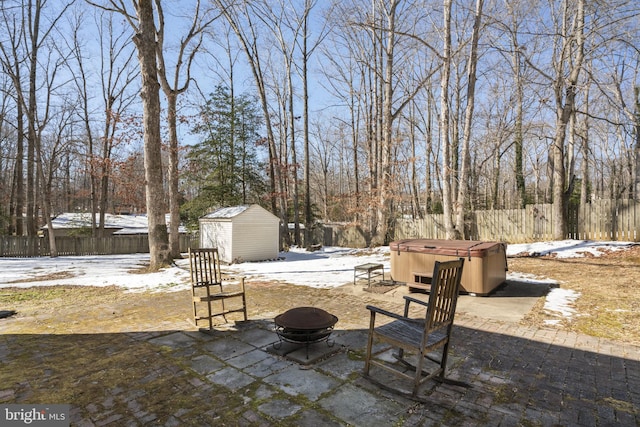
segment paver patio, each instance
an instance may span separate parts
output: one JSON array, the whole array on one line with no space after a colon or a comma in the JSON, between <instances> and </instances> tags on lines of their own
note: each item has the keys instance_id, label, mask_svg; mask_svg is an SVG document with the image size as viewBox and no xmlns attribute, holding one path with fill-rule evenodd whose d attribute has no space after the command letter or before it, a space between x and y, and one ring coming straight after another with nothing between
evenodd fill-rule
<instances>
[{"instance_id":1,"label":"paver patio","mask_svg":"<svg viewBox=\"0 0 640 427\"><path fill-rule=\"evenodd\" d=\"M366 303L374 302L396 311L400 309L402 299L335 291L329 295L316 291L307 291L309 300L299 299L304 305L315 303L341 317L332 336L338 351L312 365L305 365L267 351L278 338L273 329L272 317L283 309L284 302L274 303L257 297L267 291L254 289L250 322L213 335L200 333L188 323L189 307L186 292L153 295L151 304L166 306L167 318L160 324L140 313L145 303L120 301L96 308L96 320L82 325L81 333L61 332L35 316L3 319L0 324L0 403L70 403L72 425L86 426L121 425L239 425L254 426L285 425L307 426L332 425L380 426L481 425L493 426L540 425L590 426L599 425L640 425L640 347L554 329L541 329L465 314L458 316L454 330L449 375L472 384L468 389L447 385L427 384L422 391L430 403L418 403L380 389L361 376L368 318L362 314ZM19 332L27 322L44 322L41 334ZM298 287L269 287L268 292L297 291ZM312 345L311 352L323 352L327 343ZM17 373L15 367L32 367ZM61 322L71 321L63 314Z\"/></svg>"}]
</instances>

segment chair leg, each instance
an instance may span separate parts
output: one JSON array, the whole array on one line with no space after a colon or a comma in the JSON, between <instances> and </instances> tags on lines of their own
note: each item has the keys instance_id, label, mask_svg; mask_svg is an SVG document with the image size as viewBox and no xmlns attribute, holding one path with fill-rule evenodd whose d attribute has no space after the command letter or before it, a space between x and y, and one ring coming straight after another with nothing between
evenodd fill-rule
<instances>
[{"instance_id":1,"label":"chair leg","mask_svg":"<svg viewBox=\"0 0 640 427\"><path fill-rule=\"evenodd\" d=\"M412 394L413 396L417 396L420 387L423 374L423 369L425 356L426 355L419 351L417 363L415 367L415 374L413 387Z\"/></svg>"},{"instance_id":2,"label":"chair leg","mask_svg":"<svg viewBox=\"0 0 640 427\"><path fill-rule=\"evenodd\" d=\"M228 320L225 313L226 311L225 300L223 297L220 301L222 313L222 318L224 319L225 323L228 323ZM223 291L222 286L221 284L220 286L220 292L222 292Z\"/></svg>"},{"instance_id":3,"label":"chair leg","mask_svg":"<svg viewBox=\"0 0 640 427\"><path fill-rule=\"evenodd\" d=\"M443 348L442 357L440 363L440 374L432 379L441 383L457 386L468 388L472 388L470 384L465 382L451 379L446 377L446 368L448 356L449 348L449 342L447 342Z\"/></svg>"},{"instance_id":4,"label":"chair leg","mask_svg":"<svg viewBox=\"0 0 640 427\"><path fill-rule=\"evenodd\" d=\"M397 360L404 363L404 349L399 347L397 355ZM410 302L409 300L405 300L404 313L404 317L408 318L409 316L409 308Z\"/></svg>"},{"instance_id":5,"label":"chair leg","mask_svg":"<svg viewBox=\"0 0 640 427\"><path fill-rule=\"evenodd\" d=\"M195 293L192 292L192 296L193 302L192 301L193 307L193 312L194 322L197 327L197 307L194 297L195 299Z\"/></svg>"},{"instance_id":6,"label":"chair leg","mask_svg":"<svg viewBox=\"0 0 640 427\"><path fill-rule=\"evenodd\" d=\"M447 341L443 348L443 351L440 363L441 372L439 376L443 379L445 377L446 367L448 356L449 346L449 342Z\"/></svg>"},{"instance_id":7,"label":"chair leg","mask_svg":"<svg viewBox=\"0 0 640 427\"><path fill-rule=\"evenodd\" d=\"M241 278L242 294L242 298L241 296L243 309L244 320L245 322L248 321L247 312L246 295L245 291L245 287L244 278Z\"/></svg>"},{"instance_id":8,"label":"chair leg","mask_svg":"<svg viewBox=\"0 0 640 427\"><path fill-rule=\"evenodd\" d=\"M209 330L213 330L212 307L212 303L210 297L211 295L209 286L206 286L207 301L208 319L209 326Z\"/></svg>"},{"instance_id":9,"label":"chair leg","mask_svg":"<svg viewBox=\"0 0 640 427\"><path fill-rule=\"evenodd\" d=\"M364 371L364 375L368 376L370 369L370 361L372 356L373 338L373 332L375 324L375 312L371 312L370 327L368 337L366 355Z\"/></svg>"}]
</instances>

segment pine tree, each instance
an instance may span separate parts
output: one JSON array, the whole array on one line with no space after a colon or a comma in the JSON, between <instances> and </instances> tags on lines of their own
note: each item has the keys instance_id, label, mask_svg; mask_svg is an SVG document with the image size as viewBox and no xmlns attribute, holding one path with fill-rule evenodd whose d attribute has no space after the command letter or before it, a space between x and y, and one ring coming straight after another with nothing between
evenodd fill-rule
<instances>
[{"instance_id":1,"label":"pine tree","mask_svg":"<svg viewBox=\"0 0 640 427\"><path fill-rule=\"evenodd\" d=\"M258 203L265 194L266 186L264 172L264 165L259 156L262 139L258 132L262 123L259 107L256 100L250 96L244 95L233 98L226 87L218 86L201 108L198 122L192 129L192 133L201 136L201 141L192 147L187 157L189 164L185 177L190 185L195 188L196 196L184 206L183 211L189 219L195 219L205 213L208 209L250 203Z\"/></svg>"}]
</instances>

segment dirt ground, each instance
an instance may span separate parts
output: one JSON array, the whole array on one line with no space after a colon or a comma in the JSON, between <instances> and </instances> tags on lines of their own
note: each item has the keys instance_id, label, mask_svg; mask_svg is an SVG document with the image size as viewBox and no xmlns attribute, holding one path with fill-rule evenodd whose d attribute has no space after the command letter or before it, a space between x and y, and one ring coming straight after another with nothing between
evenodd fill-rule
<instances>
[{"instance_id":1,"label":"dirt ground","mask_svg":"<svg viewBox=\"0 0 640 427\"><path fill-rule=\"evenodd\" d=\"M558 259L550 257L528 258L517 258L509 259L509 270L516 272L529 273L550 278L559 282L561 288L571 289L581 294L574 305L577 314L569 321L566 321L558 327L594 336L607 338L629 343L640 344L640 319L637 314L640 310L640 244L629 249L610 253L600 257L587 256L583 258ZM543 310L544 299L541 299L524 319L524 323L540 326L547 317Z\"/></svg>"},{"instance_id":2,"label":"dirt ground","mask_svg":"<svg viewBox=\"0 0 640 427\"><path fill-rule=\"evenodd\" d=\"M0 289L0 310L14 310L17 314L0 320L0 373L5 388L0 387L0 403L32 402L73 402L74 420L98 419L103 426L119 414L138 414L140 419L151 413L148 424L167 426L176 414L192 413L200 414L194 394L203 393L211 408L185 425L207 425L215 418L217 425L237 425L247 407L241 394L227 393L223 387L203 386L205 382L189 369L170 350L150 343L151 338L175 331L196 331L191 322L190 291L162 292L130 292L114 287L58 287L25 289L11 288ZM640 292L635 288L640 278L640 246L627 251L596 258L569 259L537 258L517 258L509 260L509 271L544 276L558 281L560 287L581 292L575 307L579 314L570 321L555 327L636 344L640 344L640 321L636 314L640 308ZM354 285L333 289L322 289L272 282L247 280L248 313L251 320L271 319L293 306L312 305L340 314L339 329L367 329L369 320L367 303L396 312L402 311L402 298L393 291L383 294L358 291ZM543 311L544 297L540 298L522 322L541 327L549 317ZM462 312L458 317L473 324L476 319ZM266 425L258 421L244 425Z\"/></svg>"},{"instance_id":3,"label":"dirt ground","mask_svg":"<svg viewBox=\"0 0 640 427\"><path fill-rule=\"evenodd\" d=\"M0 288L0 310L13 310L18 313L10 319L0 319L0 330L7 333L62 334L96 333L161 330L178 326L190 328L191 310L189 292L130 292L114 287L58 287L24 289L12 288ZM595 336L636 344L640 344L640 319L637 315L640 309L640 245L627 250L612 253L599 257L560 259L550 257L526 258L511 258L508 262L510 272L528 273L557 280L561 287L579 292L580 296L575 303L576 315L556 327ZM354 304L349 286L327 290L284 284L247 280L249 317L268 319L294 306L312 305L341 313L340 320L341 328L366 328L368 315L365 305L371 303L391 309L397 308L400 299L374 293L362 295L359 304ZM541 327L549 317L543 310L544 298L542 296L522 322Z\"/></svg>"}]
</instances>

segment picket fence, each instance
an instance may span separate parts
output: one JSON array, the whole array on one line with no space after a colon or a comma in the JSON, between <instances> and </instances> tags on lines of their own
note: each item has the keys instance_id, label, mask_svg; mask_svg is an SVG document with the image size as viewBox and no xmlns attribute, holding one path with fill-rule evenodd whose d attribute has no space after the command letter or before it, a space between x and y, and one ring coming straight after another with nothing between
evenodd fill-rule
<instances>
[{"instance_id":1,"label":"picket fence","mask_svg":"<svg viewBox=\"0 0 640 427\"><path fill-rule=\"evenodd\" d=\"M553 210L551 204L528 205L523 209L488 210L472 212L466 220L471 240L498 241L513 243L522 243L535 241L552 240L554 232ZM591 240L640 241L640 201L632 200L596 200L583 207L573 207L569 208L567 239ZM400 219L396 225L395 236L397 240L412 238L444 239L446 237L444 225L444 215L428 215L420 219Z\"/></svg>"},{"instance_id":2,"label":"picket fence","mask_svg":"<svg viewBox=\"0 0 640 427\"><path fill-rule=\"evenodd\" d=\"M513 243L522 243L549 240L553 240L553 212L551 204L537 204L518 209L475 211L467 217L467 226L470 231L469 238L473 240L498 241ZM627 241L640 242L640 201L632 200L595 200L583 207L573 207L569 209L569 230L566 239ZM89 237L55 237L59 256L149 253L148 239L147 235L117 235L103 238ZM412 238L445 239L444 216L432 214L420 219L401 219L397 221L394 238L398 240ZM27 257L50 256L49 239L36 237L0 236L0 257ZM324 228L324 245L343 245L357 247L366 245L361 232L350 227L334 230L327 224ZM185 253L189 247L198 247L198 234L180 235L180 250ZM327 241L327 234L334 236Z\"/></svg>"},{"instance_id":3,"label":"picket fence","mask_svg":"<svg viewBox=\"0 0 640 427\"><path fill-rule=\"evenodd\" d=\"M148 235L116 235L102 238L94 237L56 237L56 248L59 256L106 255L118 254L149 253ZM0 257L31 257L50 256L50 247L48 238L19 236L0 236ZM186 252L189 247L198 247L198 235L180 235L180 252Z\"/></svg>"}]
</instances>

